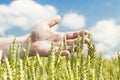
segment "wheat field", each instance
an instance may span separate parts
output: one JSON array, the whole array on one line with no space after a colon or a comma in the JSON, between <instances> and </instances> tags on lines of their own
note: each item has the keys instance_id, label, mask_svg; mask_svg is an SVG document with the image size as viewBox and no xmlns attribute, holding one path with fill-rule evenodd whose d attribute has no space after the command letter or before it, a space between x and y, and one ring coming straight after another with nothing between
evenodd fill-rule
<instances>
[{"instance_id":1,"label":"wheat field","mask_svg":"<svg viewBox=\"0 0 120 80\"><path fill-rule=\"evenodd\" d=\"M25 57L22 59L19 58L20 50L20 44L16 44L16 42L14 39L13 44L10 45L10 58L9 62L7 58L4 58L3 62L0 62L0 80L120 80L120 52L118 52L118 57L109 59L103 59L103 54L102 52L98 53L96 53L96 47L93 41L92 40L91 35L87 35L90 40L87 47L88 47L87 53L85 53L84 48L84 35L82 35L82 38L78 37L77 50L75 53L74 48L75 45L73 44L70 51L71 51L71 54L69 56L63 57L61 55L61 51L63 48L66 49L66 41L64 38L64 46L60 45L57 55L55 55L53 42L51 45L52 45L50 55L47 57L40 57L37 53L37 55L32 57L28 57L29 50L30 44L30 40L28 39L26 48L24 51ZM99 56L95 56L98 54L99 54ZM18 47L15 47L16 46Z\"/></svg>"}]
</instances>

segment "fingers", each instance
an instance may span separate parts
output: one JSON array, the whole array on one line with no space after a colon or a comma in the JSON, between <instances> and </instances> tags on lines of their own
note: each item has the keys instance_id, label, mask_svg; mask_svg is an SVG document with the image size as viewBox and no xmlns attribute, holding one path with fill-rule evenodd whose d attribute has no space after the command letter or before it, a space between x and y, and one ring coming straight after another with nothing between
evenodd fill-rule
<instances>
[{"instance_id":1,"label":"fingers","mask_svg":"<svg viewBox=\"0 0 120 80\"><path fill-rule=\"evenodd\" d=\"M57 16L48 24L50 28L54 26L60 22L61 18L60 16Z\"/></svg>"},{"instance_id":2,"label":"fingers","mask_svg":"<svg viewBox=\"0 0 120 80\"><path fill-rule=\"evenodd\" d=\"M68 46L72 46L72 44L76 44L75 45L77 44L77 39L69 39L71 40L67 40L67 44Z\"/></svg>"},{"instance_id":3,"label":"fingers","mask_svg":"<svg viewBox=\"0 0 120 80\"><path fill-rule=\"evenodd\" d=\"M70 52L67 50L62 50L61 52L61 56L66 56L70 55Z\"/></svg>"},{"instance_id":4,"label":"fingers","mask_svg":"<svg viewBox=\"0 0 120 80\"><path fill-rule=\"evenodd\" d=\"M78 37L79 34L81 37L83 31L85 35L87 35L89 32L86 30L82 31L72 32L67 32L66 34L66 38L69 39L73 39Z\"/></svg>"},{"instance_id":5,"label":"fingers","mask_svg":"<svg viewBox=\"0 0 120 80\"><path fill-rule=\"evenodd\" d=\"M68 46L72 46L72 44L77 45L77 39L69 39L68 41L67 39L67 44ZM90 39L85 38L87 39L84 39L84 43L87 44L88 44L89 40Z\"/></svg>"},{"instance_id":6,"label":"fingers","mask_svg":"<svg viewBox=\"0 0 120 80\"><path fill-rule=\"evenodd\" d=\"M59 53L59 49L60 45L59 47L57 46L56 46L54 47L55 55L59 55L60 54L61 56L65 56L70 55L69 49L71 48L69 46L67 50L64 50L61 46L61 49Z\"/></svg>"},{"instance_id":7,"label":"fingers","mask_svg":"<svg viewBox=\"0 0 120 80\"><path fill-rule=\"evenodd\" d=\"M66 50L62 49L60 55L62 56L66 56L70 55L71 50L71 46L67 46L67 49ZM76 52L77 51L77 47L75 45L74 47L74 51ZM57 51L59 50L55 50L56 55L58 55L59 52Z\"/></svg>"}]
</instances>

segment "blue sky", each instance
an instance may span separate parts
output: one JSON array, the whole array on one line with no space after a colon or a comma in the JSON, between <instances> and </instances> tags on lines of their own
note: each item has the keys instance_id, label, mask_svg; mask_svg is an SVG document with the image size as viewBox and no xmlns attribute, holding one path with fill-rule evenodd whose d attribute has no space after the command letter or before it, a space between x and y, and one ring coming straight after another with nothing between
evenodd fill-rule
<instances>
[{"instance_id":1,"label":"blue sky","mask_svg":"<svg viewBox=\"0 0 120 80\"><path fill-rule=\"evenodd\" d=\"M119 9L120 5L120 0L101 0L103 1L97 0L73 0L75 1L71 0L59 0L61 1L55 0L34 0L34 2L35 2L42 5L46 5L48 4L53 6L58 10L58 14L62 16L66 13L73 12L75 12L84 16L85 16L86 20L86 24L87 23L85 27L85 29L86 29L92 26L98 21L102 19L106 19L115 18L119 19L120 17L119 15L120 11ZM4 4L8 5L12 2L14 1L12 0L0 0L0 4ZM12 34L16 33L18 34L14 34L16 35L24 35L24 31L21 33L17 33L18 31L16 31L10 32L13 30L10 30L5 34L9 35L7 34ZM64 30L59 29L59 31L67 31L63 29ZM16 29L16 30L20 30L22 31L21 29L17 28Z\"/></svg>"},{"instance_id":2,"label":"blue sky","mask_svg":"<svg viewBox=\"0 0 120 80\"><path fill-rule=\"evenodd\" d=\"M0 36L7 36L12 35L21 36L30 33L34 27L34 26L38 24L38 22L43 22L41 21L42 19L45 20L51 18L52 18L56 15L60 15L62 18L62 20L57 29L59 31L71 31L85 29L89 30L93 35L94 41L95 41L98 48L98 51L102 51L107 54L104 55L107 57L116 56L116 54L120 49L120 42L119 44L120 38L119 30L120 28L120 9L119 11L120 4L120 0L59 0L61 1L55 0L0 0L0 22L1 20L0 27ZM42 9L43 10L43 14L42 12L36 10L40 10ZM45 18L45 19L41 16L46 16ZM21 5L25 7L26 8L21 7ZM23 23L26 21L28 23ZM33 14L31 13L28 12L33 12ZM29 1L29 3L27 2L25 1ZM34 9L35 7L36 9L35 11ZM50 12L50 14L48 13L46 12ZM25 14L23 17L23 13ZM50 16L47 17L47 14L48 15ZM15 21L18 19L19 21ZM40 15L36 14L39 13ZM19 17L16 17L14 16L18 16ZM26 9L26 10L23 9L27 8ZM40 19L37 18L41 17L40 18ZM47 9L46 7L47 4ZM3 19L4 17L4 21Z\"/></svg>"}]
</instances>

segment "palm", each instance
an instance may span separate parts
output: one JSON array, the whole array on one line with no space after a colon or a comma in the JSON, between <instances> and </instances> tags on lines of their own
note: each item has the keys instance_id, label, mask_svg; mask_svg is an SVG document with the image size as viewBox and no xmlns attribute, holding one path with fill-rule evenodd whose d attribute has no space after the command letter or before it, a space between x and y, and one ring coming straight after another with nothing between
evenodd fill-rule
<instances>
[{"instance_id":1,"label":"palm","mask_svg":"<svg viewBox=\"0 0 120 80\"><path fill-rule=\"evenodd\" d=\"M63 38L65 35L67 39L67 43L68 49L71 45L72 44L76 42L76 39L79 34L80 35L81 32L77 32L63 33L58 32L51 30L51 26L52 27L57 24L60 20L60 18L58 18L54 19L52 22L48 23L50 24L44 23L36 27L33 31L30 37L31 39L31 44L30 55L36 55L33 53L39 53L40 56L48 56L50 52L51 44L53 42L55 47L56 53L58 50L58 48L61 43L63 43ZM62 55L64 56L69 54L69 51L67 50L62 50ZM87 33L86 31L85 34ZM87 43L87 40L86 41Z\"/></svg>"}]
</instances>

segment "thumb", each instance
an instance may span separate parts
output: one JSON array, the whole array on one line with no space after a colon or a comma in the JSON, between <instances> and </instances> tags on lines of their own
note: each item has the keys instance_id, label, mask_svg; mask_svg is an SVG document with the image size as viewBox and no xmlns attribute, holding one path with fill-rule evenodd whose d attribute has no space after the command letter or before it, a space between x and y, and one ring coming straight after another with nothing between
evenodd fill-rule
<instances>
[{"instance_id":1,"label":"thumb","mask_svg":"<svg viewBox=\"0 0 120 80\"><path fill-rule=\"evenodd\" d=\"M49 22L48 26L50 27L48 28L51 28L60 22L61 18L61 16L56 16L53 20Z\"/></svg>"}]
</instances>

